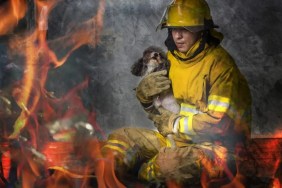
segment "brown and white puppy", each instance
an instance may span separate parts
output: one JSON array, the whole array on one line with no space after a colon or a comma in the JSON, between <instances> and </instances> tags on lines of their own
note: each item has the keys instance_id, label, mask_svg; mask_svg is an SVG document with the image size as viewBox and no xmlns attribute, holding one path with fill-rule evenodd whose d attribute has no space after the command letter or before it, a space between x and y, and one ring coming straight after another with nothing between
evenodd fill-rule
<instances>
[{"instance_id":1,"label":"brown and white puppy","mask_svg":"<svg viewBox=\"0 0 282 188\"><path fill-rule=\"evenodd\" d=\"M163 70L167 70L169 73L169 68L170 64L169 60L166 57L166 55L162 49L158 47L154 46L150 46L143 52L143 56L142 57L138 59L138 61L133 64L131 68L131 72L133 75L143 77L151 73ZM156 109L160 107L161 106L166 109L176 114L178 114L180 110L180 107L173 96L172 90L162 93L155 97L153 102L154 106Z\"/></svg>"},{"instance_id":2,"label":"brown and white puppy","mask_svg":"<svg viewBox=\"0 0 282 188\"><path fill-rule=\"evenodd\" d=\"M138 59L138 61L133 64L131 68L131 73L136 76L140 76L143 77L153 72L156 72L162 70L168 70L169 68L169 62L166 58L166 55L162 49L158 47L154 46L150 46L143 52L143 56L142 57Z\"/></svg>"}]
</instances>

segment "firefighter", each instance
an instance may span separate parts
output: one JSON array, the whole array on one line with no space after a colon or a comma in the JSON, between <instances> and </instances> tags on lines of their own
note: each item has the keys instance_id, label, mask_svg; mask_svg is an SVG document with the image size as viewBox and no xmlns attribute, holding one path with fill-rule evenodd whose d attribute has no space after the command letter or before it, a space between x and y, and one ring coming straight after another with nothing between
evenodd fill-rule
<instances>
[{"instance_id":1,"label":"firefighter","mask_svg":"<svg viewBox=\"0 0 282 188\"><path fill-rule=\"evenodd\" d=\"M168 50L167 56L171 64L168 79L166 71L161 71L148 75L141 80L136 89L136 96L159 131L155 131L141 128L122 128L112 132L102 150L106 152L113 152L116 158L117 171L137 172L139 178L148 181L166 181L171 180L186 184L200 182L200 177L204 177L208 180L227 178L231 180L235 173L234 163L238 156L237 150L241 152L250 136L251 106L251 97L247 81L240 72L233 59L220 44L224 36L216 30L216 26L213 22L208 4L203 0L174 0L167 8L158 28L167 28L168 36L165 42ZM179 114L175 114L160 107L157 114L151 113L153 98L172 88L174 96L181 107ZM173 134L173 142L167 138L168 134Z\"/></svg>"}]
</instances>

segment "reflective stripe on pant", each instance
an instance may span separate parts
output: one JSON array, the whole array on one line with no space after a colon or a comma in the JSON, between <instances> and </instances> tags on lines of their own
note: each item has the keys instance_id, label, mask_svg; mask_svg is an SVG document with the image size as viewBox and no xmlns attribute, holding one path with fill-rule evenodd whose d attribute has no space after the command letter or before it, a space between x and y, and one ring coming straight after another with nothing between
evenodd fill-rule
<instances>
[{"instance_id":1,"label":"reflective stripe on pant","mask_svg":"<svg viewBox=\"0 0 282 188\"><path fill-rule=\"evenodd\" d=\"M129 169L133 168L137 161L147 161L155 156L158 152L160 148L166 146L166 139L162 135L155 131L147 129L139 128L121 128L114 131L110 134L106 143L102 148L102 152L113 152L115 156L116 160L116 164L117 168L127 166L125 167Z\"/></svg>"},{"instance_id":2,"label":"reflective stripe on pant","mask_svg":"<svg viewBox=\"0 0 282 188\"><path fill-rule=\"evenodd\" d=\"M172 179L178 182L184 182L188 180L195 179L199 179L201 172L201 161L204 157L203 152L198 148L193 145L188 146L173 148L165 147L161 149L157 155L146 163L141 166L139 173L139 178L149 181L156 180L161 180Z\"/></svg>"},{"instance_id":3,"label":"reflective stripe on pant","mask_svg":"<svg viewBox=\"0 0 282 188\"><path fill-rule=\"evenodd\" d=\"M196 144L188 143L180 147L172 148L168 147L166 138L165 138L156 131L139 128L121 128L110 134L108 140L102 149L102 152L113 152L115 155L117 172L125 172L134 168L140 169L138 173L139 178L149 181L154 180L170 178L181 181L193 181L199 180L203 167L207 171L210 178L219 178L224 170L226 161L226 148L209 143ZM135 165L138 163L143 163L141 167Z\"/></svg>"}]
</instances>

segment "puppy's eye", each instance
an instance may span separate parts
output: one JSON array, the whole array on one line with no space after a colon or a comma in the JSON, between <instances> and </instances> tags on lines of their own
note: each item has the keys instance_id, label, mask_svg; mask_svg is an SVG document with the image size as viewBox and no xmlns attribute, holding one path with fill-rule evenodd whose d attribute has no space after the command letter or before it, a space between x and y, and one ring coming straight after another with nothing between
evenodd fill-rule
<instances>
[{"instance_id":1,"label":"puppy's eye","mask_svg":"<svg viewBox=\"0 0 282 188\"><path fill-rule=\"evenodd\" d=\"M159 55L159 53L155 52L153 53L153 57L158 57Z\"/></svg>"}]
</instances>

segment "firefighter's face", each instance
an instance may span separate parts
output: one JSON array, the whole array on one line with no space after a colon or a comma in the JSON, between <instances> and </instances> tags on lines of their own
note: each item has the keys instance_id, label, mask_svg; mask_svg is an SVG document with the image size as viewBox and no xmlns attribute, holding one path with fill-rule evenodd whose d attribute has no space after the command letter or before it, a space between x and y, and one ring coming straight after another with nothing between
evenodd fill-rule
<instances>
[{"instance_id":1,"label":"firefighter's face","mask_svg":"<svg viewBox=\"0 0 282 188\"><path fill-rule=\"evenodd\" d=\"M189 52L188 51L195 43L198 39L200 35L199 33L194 33L187 30L183 28L173 28L172 31L172 36L176 46L178 50L179 51L183 53Z\"/></svg>"}]
</instances>

